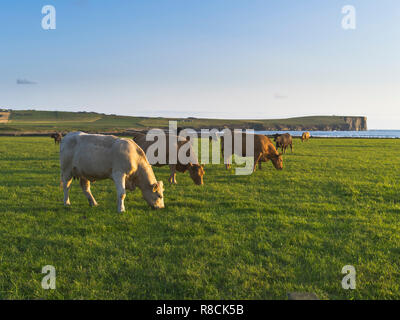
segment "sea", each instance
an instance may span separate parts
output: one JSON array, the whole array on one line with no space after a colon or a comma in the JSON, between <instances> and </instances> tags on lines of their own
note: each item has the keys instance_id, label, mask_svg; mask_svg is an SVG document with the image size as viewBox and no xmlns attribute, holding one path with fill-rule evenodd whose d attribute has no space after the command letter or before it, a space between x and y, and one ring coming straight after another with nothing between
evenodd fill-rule
<instances>
[{"instance_id":1,"label":"sea","mask_svg":"<svg viewBox=\"0 0 400 320\"><path fill-rule=\"evenodd\" d=\"M311 137L334 138L379 138L392 139L396 139L400 138L400 130L369 130L365 131L309 131L311 136ZM267 135L272 135L276 133L288 133L294 136L301 136L304 131L256 131L255 133Z\"/></svg>"}]
</instances>

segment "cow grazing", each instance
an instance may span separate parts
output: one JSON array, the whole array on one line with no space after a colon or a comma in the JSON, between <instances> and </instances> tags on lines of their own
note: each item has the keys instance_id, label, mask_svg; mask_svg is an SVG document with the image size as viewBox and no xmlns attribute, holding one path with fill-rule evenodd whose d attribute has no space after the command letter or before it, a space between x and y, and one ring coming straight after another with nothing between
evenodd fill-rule
<instances>
[{"instance_id":1,"label":"cow grazing","mask_svg":"<svg viewBox=\"0 0 400 320\"><path fill-rule=\"evenodd\" d=\"M50 137L54 139L55 144L60 144L60 143L62 139L62 134L58 132L51 134L51 136Z\"/></svg>"},{"instance_id":2,"label":"cow grazing","mask_svg":"<svg viewBox=\"0 0 400 320\"><path fill-rule=\"evenodd\" d=\"M177 164L169 164L169 140L170 134L166 133L166 163L151 163L153 166L160 167L168 164L170 168L170 173L169 182L172 184L177 184L176 177L176 172L185 173L183 172L189 171L190 176L193 181L196 185L203 185L203 177L205 173L204 166L198 164L198 160L190 145L190 152L193 158L192 161L187 164L182 164L177 158ZM153 141L146 141L146 134L139 132L135 132L137 133L133 133L133 140L146 152L153 143L156 143ZM177 155L180 148L186 144L191 142L180 136L176 136L172 135L170 136L177 141Z\"/></svg>"},{"instance_id":3,"label":"cow grazing","mask_svg":"<svg viewBox=\"0 0 400 320\"><path fill-rule=\"evenodd\" d=\"M310 133L308 132L304 132L301 137L301 140L302 142L307 141L310 139Z\"/></svg>"},{"instance_id":4,"label":"cow grazing","mask_svg":"<svg viewBox=\"0 0 400 320\"><path fill-rule=\"evenodd\" d=\"M256 171L256 167L258 163L259 169L261 169L261 162L266 162L270 160L278 171L283 169L283 164L282 155L277 151L272 142L269 138L264 135L254 134L254 159L253 172ZM242 150L241 154L235 154L242 157L246 157L246 133L242 133ZM224 138L222 135L221 140L221 152L224 157ZM231 149L234 154L234 141L235 133L232 136L232 144ZM231 168L229 162L226 166L227 169Z\"/></svg>"},{"instance_id":5,"label":"cow grazing","mask_svg":"<svg viewBox=\"0 0 400 320\"><path fill-rule=\"evenodd\" d=\"M289 145L291 149L291 152L293 152L293 141L292 136L288 133L284 133L286 134L275 134L274 136L274 140L276 143L276 147L277 149L281 148L283 153L286 153L286 150Z\"/></svg>"},{"instance_id":6,"label":"cow grazing","mask_svg":"<svg viewBox=\"0 0 400 320\"><path fill-rule=\"evenodd\" d=\"M114 181L117 191L118 212L125 211L124 201L126 194L126 189L133 191L137 187L141 190L143 197L150 206L155 209L159 209L164 208L163 189L163 185L162 181L157 182L151 166L148 161L142 149L130 139L118 138L114 136L109 136L97 134L88 134L81 132L73 132L66 135L61 143L60 152L61 181L64 189L64 205L70 205L69 192L73 178L79 179L81 187L91 206L97 206L97 203L90 191L90 183L97 180L110 179Z\"/></svg>"}]
</instances>

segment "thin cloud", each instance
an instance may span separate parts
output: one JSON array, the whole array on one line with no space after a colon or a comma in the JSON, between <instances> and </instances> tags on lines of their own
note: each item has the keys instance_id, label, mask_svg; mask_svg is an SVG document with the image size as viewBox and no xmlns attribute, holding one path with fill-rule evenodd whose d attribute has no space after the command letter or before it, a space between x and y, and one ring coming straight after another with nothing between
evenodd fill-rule
<instances>
[{"instance_id":1,"label":"thin cloud","mask_svg":"<svg viewBox=\"0 0 400 320\"><path fill-rule=\"evenodd\" d=\"M16 82L17 85L33 85L38 83L25 79L17 79Z\"/></svg>"},{"instance_id":2,"label":"thin cloud","mask_svg":"<svg viewBox=\"0 0 400 320\"><path fill-rule=\"evenodd\" d=\"M277 99L286 99L289 97L287 95L279 94L280 93L275 93L274 98Z\"/></svg>"}]
</instances>

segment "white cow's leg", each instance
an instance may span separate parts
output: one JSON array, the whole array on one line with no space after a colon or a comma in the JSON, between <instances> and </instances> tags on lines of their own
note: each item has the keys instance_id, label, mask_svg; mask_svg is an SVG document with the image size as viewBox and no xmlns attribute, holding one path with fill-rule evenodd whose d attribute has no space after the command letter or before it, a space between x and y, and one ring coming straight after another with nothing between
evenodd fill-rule
<instances>
[{"instance_id":1,"label":"white cow's leg","mask_svg":"<svg viewBox=\"0 0 400 320\"><path fill-rule=\"evenodd\" d=\"M68 206L70 205L69 192L69 191L71 187L72 181L72 177L69 175L62 175L62 179L64 195L64 205Z\"/></svg>"},{"instance_id":2,"label":"white cow's leg","mask_svg":"<svg viewBox=\"0 0 400 320\"><path fill-rule=\"evenodd\" d=\"M170 173L169 182L172 184L177 184L176 177L176 165L169 165L171 174Z\"/></svg>"},{"instance_id":3,"label":"white cow's leg","mask_svg":"<svg viewBox=\"0 0 400 320\"><path fill-rule=\"evenodd\" d=\"M115 173L112 175L117 191L117 198L118 212L123 212L125 211L124 200L126 196L125 183L125 174L119 173Z\"/></svg>"},{"instance_id":4,"label":"white cow's leg","mask_svg":"<svg viewBox=\"0 0 400 320\"><path fill-rule=\"evenodd\" d=\"M87 198L90 206L96 206L98 205L96 201L91 193L90 186L90 181L82 178L80 180L80 184L83 191L83 192Z\"/></svg>"}]
</instances>

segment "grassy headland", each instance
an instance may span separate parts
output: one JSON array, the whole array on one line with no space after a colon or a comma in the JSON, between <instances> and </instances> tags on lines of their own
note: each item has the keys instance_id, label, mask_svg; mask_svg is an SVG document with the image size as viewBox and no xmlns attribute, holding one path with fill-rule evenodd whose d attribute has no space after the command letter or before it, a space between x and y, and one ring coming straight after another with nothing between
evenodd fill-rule
<instances>
[{"instance_id":1,"label":"grassy headland","mask_svg":"<svg viewBox=\"0 0 400 320\"><path fill-rule=\"evenodd\" d=\"M362 130L366 129L366 119L362 117L322 116L301 117L284 119L258 120L238 120L194 118L156 118L109 115L91 112L70 112L24 110L26 111L11 111L7 122L3 121L0 125L0 133L45 133L57 131L61 131L66 132L79 130L91 132L122 132L128 129L141 130L146 130L152 128L167 128L169 120L174 120L178 122L178 126L197 129L206 128L251 128L257 130Z\"/></svg>"}]
</instances>

